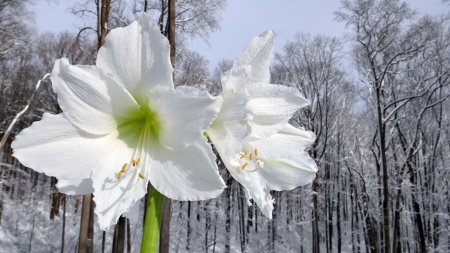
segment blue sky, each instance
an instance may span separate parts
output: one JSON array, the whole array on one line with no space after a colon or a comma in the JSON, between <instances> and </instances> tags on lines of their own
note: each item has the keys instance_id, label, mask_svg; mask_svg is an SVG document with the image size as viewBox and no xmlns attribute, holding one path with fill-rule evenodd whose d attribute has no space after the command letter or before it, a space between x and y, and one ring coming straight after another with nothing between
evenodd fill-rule
<instances>
[{"instance_id":1,"label":"blue sky","mask_svg":"<svg viewBox=\"0 0 450 253\"><path fill-rule=\"evenodd\" d=\"M209 67L213 68L220 59L235 59L250 42L252 38L269 29L274 30L277 34L275 50L280 51L283 45L298 32L304 32L312 34L323 34L333 36L339 36L346 33L345 26L334 19L333 13L339 9L340 1L336 0L227 0L227 6L222 14L221 30L210 35L208 46L202 39L191 40L191 48L199 53L211 62ZM78 1L72 0L37 0L35 7L37 26L43 31L51 31L56 33L65 30L76 32L83 23L67 10ZM407 0L412 8L417 9L420 13L437 14L450 11L450 7L441 4L439 0Z\"/></svg>"}]
</instances>

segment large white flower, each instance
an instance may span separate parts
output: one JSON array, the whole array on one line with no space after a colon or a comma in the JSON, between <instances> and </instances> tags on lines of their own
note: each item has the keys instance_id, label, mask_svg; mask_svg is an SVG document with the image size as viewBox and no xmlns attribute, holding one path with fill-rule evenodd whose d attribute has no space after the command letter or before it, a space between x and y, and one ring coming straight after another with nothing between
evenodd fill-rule
<instances>
[{"instance_id":1,"label":"large white flower","mask_svg":"<svg viewBox=\"0 0 450 253\"><path fill-rule=\"evenodd\" d=\"M45 114L42 119L20 133L12 145L15 157L24 165L60 179L61 190L71 194L93 192L96 205L95 211L99 218L100 227L104 230L116 222L122 213L136 213L130 210L146 192L148 180L160 192L170 198L178 200L200 200L217 197L226 186L218 173L213 152L203 134L216 116L223 99L211 97L207 92L188 87L174 88L169 57L169 43L146 14L141 14L136 21L124 28L114 29L108 34L105 45L98 51L97 66L86 66L70 65L67 59L57 60L51 75L52 83L63 113L57 115Z\"/></svg>"},{"instance_id":2,"label":"large white flower","mask_svg":"<svg viewBox=\"0 0 450 253\"><path fill-rule=\"evenodd\" d=\"M260 36L253 39L250 45L235 61L231 70L224 74L221 81L223 90L221 95L224 101L221 110L216 119L208 129L207 133L217 150L231 175L245 187L248 199L254 199L265 216L272 218L273 200L270 194L270 190L290 190L309 183L314 179L318 168L305 150L315 141L314 133L293 127L288 122L296 111L310 103L302 97L298 90L280 85L270 84L270 74L269 67L273 56L272 52L275 34L270 30Z\"/></svg>"}]
</instances>

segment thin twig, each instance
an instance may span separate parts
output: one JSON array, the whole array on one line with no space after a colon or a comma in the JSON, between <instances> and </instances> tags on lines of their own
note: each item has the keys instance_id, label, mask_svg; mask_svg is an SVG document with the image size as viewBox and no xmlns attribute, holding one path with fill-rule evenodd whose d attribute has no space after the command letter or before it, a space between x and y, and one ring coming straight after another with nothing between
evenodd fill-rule
<instances>
[{"instance_id":1,"label":"thin twig","mask_svg":"<svg viewBox=\"0 0 450 253\"><path fill-rule=\"evenodd\" d=\"M0 151L2 151L5 144L13 128L21 116L27 111L37 92L40 86L41 82L45 80L49 75L50 77L50 73L46 73L43 78L38 81L36 85L35 90L28 100L27 103L27 105L17 114L8 127L3 137L0 142Z\"/></svg>"}]
</instances>

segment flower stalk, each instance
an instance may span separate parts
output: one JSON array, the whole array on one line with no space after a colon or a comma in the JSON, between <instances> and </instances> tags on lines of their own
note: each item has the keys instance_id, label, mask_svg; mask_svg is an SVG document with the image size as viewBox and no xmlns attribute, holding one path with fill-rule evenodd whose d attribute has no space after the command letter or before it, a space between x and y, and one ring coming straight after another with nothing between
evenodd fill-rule
<instances>
[{"instance_id":1,"label":"flower stalk","mask_svg":"<svg viewBox=\"0 0 450 253\"><path fill-rule=\"evenodd\" d=\"M146 215L142 240L141 245L141 253L153 253L158 251L159 245L160 236L160 232L164 202L164 195L157 191L154 187L150 186L148 197L148 203L146 209Z\"/></svg>"}]
</instances>

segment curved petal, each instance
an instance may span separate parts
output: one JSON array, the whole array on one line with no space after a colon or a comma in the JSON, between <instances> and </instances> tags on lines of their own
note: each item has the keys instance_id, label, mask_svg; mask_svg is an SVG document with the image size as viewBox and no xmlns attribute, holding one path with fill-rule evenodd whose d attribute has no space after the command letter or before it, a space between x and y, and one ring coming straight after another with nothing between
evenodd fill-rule
<instances>
[{"instance_id":1,"label":"curved petal","mask_svg":"<svg viewBox=\"0 0 450 253\"><path fill-rule=\"evenodd\" d=\"M70 180L58 178L58 182L56 186L58 189L58 191L67 195L83 195L93 193L94 190L92 186L92 181L90 178L86 179L76 180Z\"/></svg>"},{"instance_id":2,"label":"curved petal","mask_svg":"<svg viewBox=\"0 0 450 253\"><path fill-rule=\"evenodd\" d=\"M251 149L258 148L259 157L264 163L264 167L257 171L269 189L278 191L285 190L291 190L297 187L311 183L314 179L318 169L316 164L306 151L315 140L315 135L311 132L288 125L279 132L268 138L255 141L247 141L245 147Z\"/></svg>"},{"instance_id":3,"label":"curved petal","mask_svg":"<svg viewBox=\"0 0 450 253\"><path fill-rule=\"evenodd\" d=\"M154 157L150 170L150 181L155 188L164 195L172 199L186 201L204 200L217 197L226 187L224 181L219 175L217 166L215 162L216 158L211 147L204 137L204 139L193 144L185 149L179 150L171 150L162 148L156 151Z\"/></svg>"},{"instance_id":4,"label":"curved petal","mask_svg":"<svg viewBox=\"0 0 450 253\"><path fill-rule=\"evenodd\" d=\"M248 120L252 118L251 112L247 110L246 104L247 100L247 96L230 92L222 92L223 101L222 106L216 118L207 130L206 132L215 146L220 145L225 145L228 147L237 147L231 151L233 156L240 148L240 140L242 139L250 133L250 129L247 123ZM233 144L226 144L226 142L233 142ZM222 150L226 150L225 146Z\"/></svg>"},{"instance_id":5,"label":"curved petal","mask_svg":"<svg viewBox=\"0 0 450 253\"><path fill-rule=\"evenodd\" d=\"M270 73L269 69L270 63L273 58L273 52L275 33L272 31L266 31L266 32L257 37L254 38L250 44L235 61L231 70L228 74L228 78L226 78L222 84L224 90L233 89L237 92L241 91L243 86L256 83L269 83L270 79Z\"/></svg>"},{"instance_id":6,"label":"curved petal","mask_svg":"<svg viewBox=\"0 0 450 253\"><path fill-rule=\"evenodd\" d=\"M99 158L104 154L112 140L114 140L115 136L107 135L101 136L89 134L80 130L68 121L64 114L55 115L44 113L42 120L33 123L30 127L25 129L17 136L12 144L13 154L22 164L38 172L42 172L49 176L54 176L58 178L78 180L82 179L89 178L93 169Z\"/></svg>"},{"instance_id":7,"label":"curved petal","mask_svg":"<svg viewBox=\"0 0 450 253\"><path fill-rule=\"evenodd\" d=\"M265 138L275 133L280 129L284 127L293 114L301 108L309 105L309 101L302 97L298 90L286 86L270 84L256 84L248 87L249 94L250 98L247 104L247 106L252 113L253 118L247 122L251 128L251 136L258 138Z\"/></svg>"},{"instance_id":8,"label":"curved petal","mask_svg":"<svg viewBox=\"0 0 450 253\"><path fill-rule=\"evenodd\" d=\"M51 76L53 87L58 96L58 102L68 119L79 128L94 134L104 134L112 132L124 120L142 117L139 111L140 107L127 91L119 84L110 77L104 74L101 70L94 66L80 66L70 65L67 59L63 58L56 61Z\"/></svg>"},{"instance_id":9,"label":"curved petal","mask_svg":"<svg viewBox=\"0 0 450 253\"><path fill-rule=\"evenodd\" d=\"M223 92L222 94L223 102L219 112L215 121L224 122L232 122L239 123L243 126L245 126L246 120L251 119L252 116L251 113L246 106L246 104L248 101L248 96L231 92Z\"/></svg>"},{"instance_id":10,"label":"curved petal","mask_svg":"<svg viewBox=\"0 0 450 253\"><path fill-rule=\"evenodd\" d=\"M173 69L171 65L169 55L170 49L168 41L161 33L156 25L146 13L142 13L136 20L126 27L114 29L107 35L105 44L100 48L97 58L97 65L106 72L115 76L137 100L143 103L146 96L152 87L159 86L164 86L173 89L173 84L172 75Z\"/></svg>"},{"instance_id":11,"label":"curved petal","mask_svg":"<svg viewBox=\"0 0 450 253\"><path fill-rule=\"evenodd\" d=\"M260 209L265 216L270 219L272 218L273 205L274 201L270 194L270 189L265 185L264 181L258 173L256 173L241 171L241 167L229 159L222 159L231 175L241 184L245 187L246 191L247 199L253 199Z\"/></svg>"},{"instance_id":12,"label":"curved petal","mask_svg":"<svg viewBox=\"0 0 450 253\"><path fill-rule=\"evenodd\" d=\"M136 125L126 125L120 127L118 131L119 139L109 145L107 154L105 154L100 158L93 171L91 177L93 182L94 192L94 200L96 204L95 212L98 216L98 220L101 230L107 230L111 225L116 224L118 219L123 213L130 212L131 208L146 194L148 181L147 175L143 178L139 177L139 173L145 174L146 168L145 166L132 167L131 161L136 154L136 148L140 133L136 127L141 127ZM123 175L119 175L125 163L129 165ZM149 156L143 156L141 164L145 164Z\"/></svg>"},{"instance_id":13,"label":"curved petal","mask_svg":"<svg viewBox=\"0 0 450 253\"><path fill-rule=\"evenodd\" d=\"M140 211L141 201L137 201L129 210L128 212L123 213L123 216L129 219L130 219L130 221L134 223L138 221L140 216L139 217Z\"/></svg>"},{"instance_id":14,"label":"curved petal","mask_svg":"<svg viewBox=\"0 0 450 253\"><path fill-rule=\"evenodd\" d=\"M213 97L206 91L199 90L195 88L187 86L179 86L174 91L163 94L165 95L152 93L150 96L149 106L158 112L158 117L162 125L159 135L159 139L162 145L168 148L175 149L184 148L190 145L200 139L205 131L215 118L220 109L222 102L222 97Z\"/></svg>"}]
</instances>

